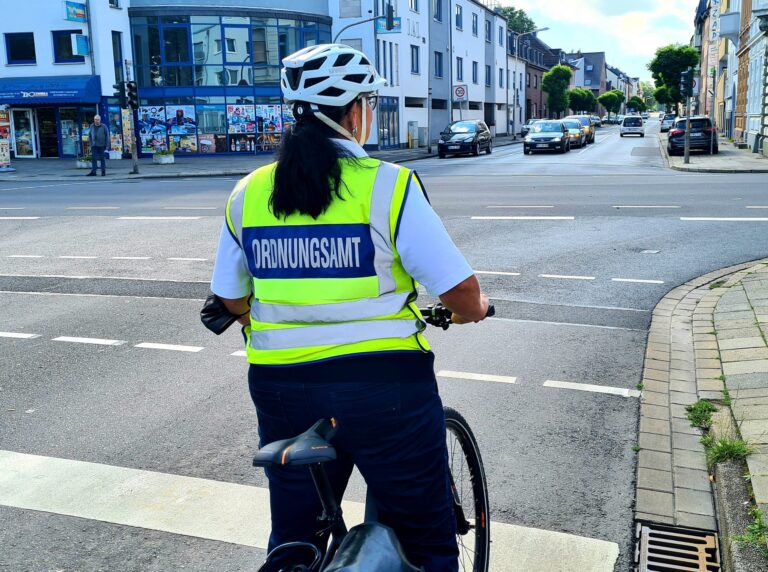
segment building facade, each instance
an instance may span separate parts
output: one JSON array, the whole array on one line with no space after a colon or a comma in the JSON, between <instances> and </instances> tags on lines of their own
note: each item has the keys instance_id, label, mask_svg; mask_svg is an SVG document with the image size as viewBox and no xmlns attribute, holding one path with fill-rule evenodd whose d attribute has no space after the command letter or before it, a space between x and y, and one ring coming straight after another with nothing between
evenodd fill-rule
<instances>
[{"instance_id":1,"label":"building facade","mask_svg":"<svg viewBox=\"0 0 768 572\"><path fill-rule=\"evenodd\" d=\"M751 13L752 17L749 23L747 42L747 46L749 50L746 111L746 141L750 149L754 152L760 152L764 150L763 143L763 125L765 118L766 77L766 66L768 46L768 21L768 0L753 0Z\"/></svg>"}]
</instances>

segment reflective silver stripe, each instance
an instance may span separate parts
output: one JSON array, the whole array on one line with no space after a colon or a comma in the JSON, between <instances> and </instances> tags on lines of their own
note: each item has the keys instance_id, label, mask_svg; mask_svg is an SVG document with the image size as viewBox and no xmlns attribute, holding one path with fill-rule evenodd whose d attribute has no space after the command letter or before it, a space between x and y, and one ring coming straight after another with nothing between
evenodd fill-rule
<instances>
[{"instance_id":1,"label":"reflective silver stripe","mask_svg":"<svg viewBox=\"0 0 768 572\"><path fill-rule=\"evenodd\" d=\"M242 248L243 242L243 213L245 192L253 172L240 180L230 195L229 204L229 216L235 231L238 242Z\"/></svg>"},{"instance_id":2,"label":"reflective silver stripe","mask_svg":"<svg viewBox=\"0 0 768 572\"><path fill-rule=\"evenodd\" d=\"M390 212L391 204L401 167L385 162L381 162L378 168L371 199L370 222L370 231L375 251L374 264L379 283L379 295L395 292L396 285L392 270L394 255L390 237Z\"/></svg>"},{"instance_id":3,"label":"reflective silver stripe","mask_svg":"<svg viewBox=\"0 0 768 572\"><path fill-rule=\"evenodd\" d=\"M305 305L294 305L270 304L254 301L251 307L251 316L256 322L279 323L301 322L306 323L332 323L350 321L363 320L395 314L402 310L406 303L410 292L389 294L376 298L345 302Z\"/></svg>"},{"instance_id":4,"label":"reflective silver stripe","mask_svg":"<svg viewBox=\"0 0 768 572\"><path fill-rule=\"evenodd\" d=\"M411 320L396 319L322 325L280 329L251 331L250 338L250 346L257 350L275 350L344 344L387 338L406 338L419 331L420 325L415 319Z\"/></svg>"}]
</instances>

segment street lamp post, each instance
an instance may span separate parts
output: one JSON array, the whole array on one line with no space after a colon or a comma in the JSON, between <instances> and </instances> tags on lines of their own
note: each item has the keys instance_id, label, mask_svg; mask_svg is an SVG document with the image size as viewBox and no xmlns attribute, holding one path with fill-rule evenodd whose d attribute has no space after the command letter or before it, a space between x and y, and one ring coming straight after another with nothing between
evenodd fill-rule
<instances>
[{"instance_id":1,"label":"street lamp post","mask_svg":"<svg viewBox=\"0 0 768 572\"><path fill-rule=\"evenodd\" d=\"M517 70L515 65L515 69L513 72L513 107L512 130L512 136L516 141L516 123L518 99L517 92ZM549 27L544 27L535 30L515 35L515 56L516 60L519 60L519 39L523 36L549 30ZM509 106L507 106L507 110L509 110Z\"/></svg>"}]
</instances>

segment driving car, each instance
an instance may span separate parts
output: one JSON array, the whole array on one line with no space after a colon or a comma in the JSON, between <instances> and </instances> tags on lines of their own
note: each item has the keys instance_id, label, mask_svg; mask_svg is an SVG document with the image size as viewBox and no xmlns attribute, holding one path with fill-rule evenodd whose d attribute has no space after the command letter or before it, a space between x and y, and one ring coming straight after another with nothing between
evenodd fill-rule
<instances>
[{"instance_id":1,"label":"driving car","mask_svg":"<svg viewBox=\"0 0 768 572\"><path fill-rule=\"evenodd\" d=\"M664 132L669 131L674 124L677 118L676 114L672 113L666 113L661 120L660 132Z\"/></svg>"},{"instance_id":2,"label":"driving car","mask_svg":"<svg viewBox=\"0 0 768 572\"><path fill-rule=\"evenodd\" d=\"M643 112L641 113L641 117L644 121L645 120L649 119L649 114L647 112Z\"/></svg>"},{"instance_id":3,"label":"driving car","mask_svg":"<svg viewBox=\"0 0 768 572\"><path fill-rule=\"evenodd\" d=\"M575 119L562 120L568 131L569 144L572 146L576 145L580 148L586 145L587 134L583 125Z\"/></svg>"},{"instance_id":4,"label":"driving car","mask_svg":"<svg viewBox=\"0 0 768 572\"><path fill-rule=\"evenodd\" d=\"M590 116L588 115L568 115L564 119L575 119L579 121L584 127L586 131L587 135L587 139L586 144L594 143L595 139L595 127Z\"/></svg>"},{"instance_id":5,"label":"driving car","mask_svg":"<svg viewBox=\"0 0 768 572\"><path fill-rule=\"evenodd\" d=\"M716 130L712 126L710 118L705 116L694 116L690 118L690 149L708 152L712 149L712 153L717 155L719 148ZM669 132L667 150L669 155L674 155L684 152L685 142L686 122L686 118L678 118Z\"/></svg>"},{"instance_id":6,"label":"driving car","mask_svg":"<svg viewBox=\"0 0 768 572\"><path fill-rule=\"evenodd\" d=\"M530 118L521 128L521 136L524 137L528 134L530 130L530 126L536 122L542 120L538 118Z\"/></svg>"},{"instance_id":7,"label":"driving car","mask_svg":"<svg viewBox=\"0 0 768 572\"><path fill-rule=\"evenodd\" d=\"M626 135L633 134L640 135L640 137L644 137L643 121L641 116L626 116L623 120L620 126L620 137L624 137Z\"/></svg>"},{"instance_id":8,"label":"driving car","mask_svg":"<svg viewBox=\"0 0 768 572\"><path fill-rule=\"evenodd\" d=\"M524 154L531 154L535 151L552 150L558 151L564 153L570 150L570 144L568 134L568 129L561 120L540 120L531 125L529 134L524 138Z\"/></svg>"},{"instance_id":9,"label":"driving car","mask_svg":"<svg viewBox=\"0 0 768 572\"><path fill-rule=\"evenodd\" d=\"M602 127L602 121L600 117L596 115L592 115L590 116L593 122L596 127Z\"/></svg>"},{"instance_id":10,"label":"driving car","mask_svg":"<svg viewBox=\"0 0 768 572\"><path fill-rule=\"evenodd\" d=\"M471 153L477 157L483 149L488 154L492 153L493 142L489 128L483 121L473 120L464 120L451 122L442 132L438 141L438 157L443 158L449 154L462 154Z\"/></svg>"}]
</instances>

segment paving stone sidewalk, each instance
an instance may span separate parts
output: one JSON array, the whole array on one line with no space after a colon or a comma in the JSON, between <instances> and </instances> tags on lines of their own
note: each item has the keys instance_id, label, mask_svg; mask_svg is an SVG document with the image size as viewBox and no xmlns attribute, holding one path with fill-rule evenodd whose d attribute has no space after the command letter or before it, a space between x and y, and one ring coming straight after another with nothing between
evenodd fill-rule
<instances>
[{"instance_id":1,"label":"paving stone sidewalk","mask_svg":"<svg viewBox=\"0 0 768 572\"><path fill-rule=\"evenodd\" d=\"M744 439L756 448L747 460L756 502L760 505L768 505L768 305L768 259L717 271L688 282L670 292L655 308L649 335L643 373L636 494L636 519L716 531L717 527L714 498L700 430L691 426L684 407L701 399L723 402L727 388L736 425Z\"/></svg>"},{"instance_id":2,"label":"paving stone sidewalk","mask_svg":"<svg viewBox=\"0 0 768 572\"><path fill-rule=\"evenodd\" d=\"M768 159L758 153L753 153L749 150L739 149L726 140L721 138L719 144L719 153L715 155L695 151L690 154L690 163L685 165L683 156L669 156L667 149L668 134L660 132L659 137L660 149L664 160L671 169L680 171L712 173L768 173Z\"/></svg>"}]
</instances>

